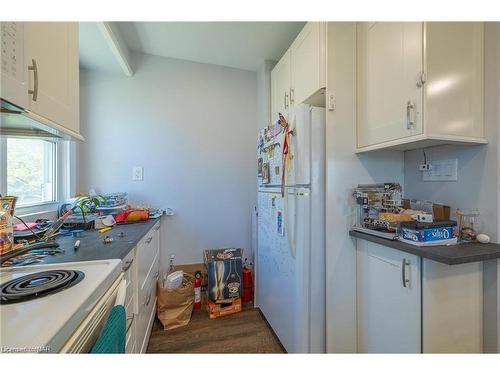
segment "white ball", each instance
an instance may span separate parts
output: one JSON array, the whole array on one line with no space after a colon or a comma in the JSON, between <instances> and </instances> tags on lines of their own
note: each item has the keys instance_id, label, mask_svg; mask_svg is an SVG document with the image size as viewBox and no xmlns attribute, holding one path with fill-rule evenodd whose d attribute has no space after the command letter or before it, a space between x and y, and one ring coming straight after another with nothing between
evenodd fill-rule
<instances>
[{"instance_id":1,"label":"white ball","mask_svg":"<svg viewBox=\"0 0 500 375\"><path fill-rule=\"evenodd\" d=\"M488 235L484 234L478 234L476 238L478 242L483 243L489 243L490 241L490 237Z\"/></svg>"}]
</instances>

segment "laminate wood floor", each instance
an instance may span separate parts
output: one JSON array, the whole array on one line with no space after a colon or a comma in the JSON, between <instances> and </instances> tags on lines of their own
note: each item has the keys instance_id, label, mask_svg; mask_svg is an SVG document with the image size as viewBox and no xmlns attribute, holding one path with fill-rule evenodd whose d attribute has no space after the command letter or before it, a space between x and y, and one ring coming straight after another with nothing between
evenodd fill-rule
<instances>
[{"instance_id":1,"label":"laminate wood floor","mask_svg":"<svg viewBox=\"0 0 500 375\"><path fill-rule=\"evenodd\" d=\"M190 323L186 326L171 330L164 331L160 321L156 318L152 331L147 351L149 353L285 353L283 347L270 328L258 309L246 308L241 312L212 320L208 318L207 312L203 308L199 311L193 313Z\"/></svg>"}]
</instances>

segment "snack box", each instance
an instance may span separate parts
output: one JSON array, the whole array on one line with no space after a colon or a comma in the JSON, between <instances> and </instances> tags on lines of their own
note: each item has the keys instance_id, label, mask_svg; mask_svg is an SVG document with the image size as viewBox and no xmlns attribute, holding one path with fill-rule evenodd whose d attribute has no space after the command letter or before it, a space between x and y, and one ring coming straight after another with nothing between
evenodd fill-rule
<instances>
[{"instance_id":1,"label":"snack box","mask_svg":"<svg viewBox=\"0 0 500 375\"><path fill-rule=\"evenodd\" d=\"M416 242L425 242L449 240L455 237L455 230L456 222L450 221L431 223L422 223L414 221L415 222L410 222L400 223L398 230L399 236L404 239Z\"/></svg>"}]
</instances>

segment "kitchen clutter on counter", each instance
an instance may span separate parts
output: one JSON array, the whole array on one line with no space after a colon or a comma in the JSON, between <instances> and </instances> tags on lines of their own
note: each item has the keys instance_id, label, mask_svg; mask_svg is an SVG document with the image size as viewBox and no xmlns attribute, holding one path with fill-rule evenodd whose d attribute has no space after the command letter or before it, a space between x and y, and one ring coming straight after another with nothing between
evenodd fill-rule
<instances>
[{"instance_id":1,"label":"kitchen clutter on counter","mask_svg":"<svg viewBox=\"0 0 500 375\"><path fill-rule=\"evenodd\" d=\"M58 249L59 245L55 239L59 236L69 236L75 238L74 250L78 251L82 241L85 231L94 230L103 235L108 232L116 225L129 224L159 218L163 213L161 209L137 207L130 205L127 192L100 194L93 192L88 195L78 194L60 206L57 220L51 220L40 218L33 222L26 222L20 217L14 216L16 197L10 196L0 198L0 266L18 266L39 263L45 256L63 254L64 250ZM107 235L102 240L104 244L111 243L113 238Z\"/></svg>"},{"instance_id":2,"label":"kitchen clutter on counter","mask_svg":"<svg viewBox=\"0 0 500 375\"><path fill-rule=\"evenodd\" d=\"M474 242L489 243L489 236L478 232L479 211L475 209L457 209L455 213L456 220L451 220L451 210L449 206L428 201L402 198L402 189L400 183L387 183L383 184L359 184L354 190L353 195L357 209L357 220L353 230L392 240L396 240L418 246L454 245L460 242Z\"/></svg>"}]
</instances>

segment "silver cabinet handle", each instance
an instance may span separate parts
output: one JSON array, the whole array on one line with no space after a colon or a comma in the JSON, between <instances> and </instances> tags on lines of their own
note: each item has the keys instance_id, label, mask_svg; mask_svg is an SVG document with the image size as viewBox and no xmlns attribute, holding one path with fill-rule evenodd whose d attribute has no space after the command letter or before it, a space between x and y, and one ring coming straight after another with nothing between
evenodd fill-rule
<instances>
[{"instance_id":1,"label":"silver cabinet handle","mask_svg":"<svg viewBox=\"0 0 500 375\"><path fill-rule=\"evenodd\" d=\"M150 237L146 239L146 243L148 244L152 241L152 237Z\"/></svg>"},{"instance_id":2,"label":"silver cabinet handle","mask_svg":"<svg viewBox=\"0 0 500 375\"><path fill-rule=\"evenodd\" d=\"M160 227L160 225L159 225L153 229L156 231L158 231Z\"/></svg>"},{"instance_id":3,"label":"silver cabinet handle","mask_svg":"<svg viewBox=\"0 0 500 375\"><path fill-rule=\"evenodd\" d=\"M413 102L409 101L408 100L406 109L407 125L407 129L410 131L415 124L415 105Z\"/></svg>"},{"instance_id":4,"label":"silver cabinet handle","mask_svg":"<svg viewBox=\"0 0 500 375\"><path fill-rule=\"evenodd\" d=\"M127 322L131 321L130 322L126 328L126 332L128 332L132 325L135 317L135 314L130 315L132 316L126 318Z\"/></svg>"},{"instance_id":5,"label":"silver cabinet handle","mask_svg":"<svg viewBox=\"0 0 500 375\"><path fill-rule=\"evenodd\" d=\"M128 262L127 260L122 268L123 273L124 272L128 271L128 270L131 266L133 262L133 260L129 260Z\"/></svg>"},{"instance_id":6,"label":"silver cabinet handle","mask_svg":"<svg viewBox=\"0 0 500 375\"><path fill-rule=\"evenodd\" d=\"M157 271L154 276L154 277L157 281L159 276L159 271Z\"/></svg>"},{"instance_id":7,"label":"silver cabinet handle","mask_svg":"<svg viewBox=\"0 0 500 375\"><path fill-rule=\"evenodd\" d=\"M403 257L402 264L402 283L404 288L407 288L409 285L410 281L406 274L406 267L409 266L410 263L404 258Z\"/></svg>"},{"instance_id":8,"label":"silver cabinet handle","mask_svg":"<svg viewBox=\"0 0 500 375\"><path fill-rule=\"evenodd\" d=\"M28 71L33 71L34 75L34 81L33 90L29 89L28 92L32 96L32 100L36 102L37 101L38 91L38 73L36 61L35 59L32 59L32 65L28 66Z\"/></svg>"},{"instance_id":9,"label":"silver cabinet handle","mask_svg":"<svg viewBox=\"0 0 500 375\"><path fill-rule=\"evenodd\" d=\"M292 88L290 88L290 103L293 104L294 102L294 89Z\"/></svg>"}]
</instances>

